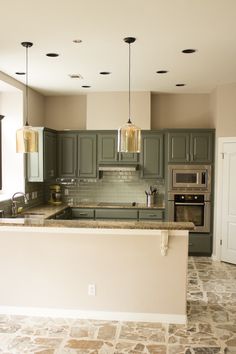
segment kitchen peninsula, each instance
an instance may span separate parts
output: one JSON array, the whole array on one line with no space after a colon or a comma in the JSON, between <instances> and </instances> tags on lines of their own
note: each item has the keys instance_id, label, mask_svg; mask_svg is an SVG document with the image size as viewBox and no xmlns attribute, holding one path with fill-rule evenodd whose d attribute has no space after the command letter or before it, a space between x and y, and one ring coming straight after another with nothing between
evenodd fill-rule
<instances>
[{"instance_id":1,"label":"kitchen peninsula","mask_svg":"<svg viewBox=\"0 0 236 354\"><path fill-rule=\"evenodd\" d=\"M0 295L0 313L11 313L84 318L184 323L186 319L186 297L188 246L188 231L194 228L193 223L174 223L151 221L75 220L44 220L38 224L33 217L18 219L2 219L0 223L0 276L3 290Z\"/></svg>"}]
</instances>

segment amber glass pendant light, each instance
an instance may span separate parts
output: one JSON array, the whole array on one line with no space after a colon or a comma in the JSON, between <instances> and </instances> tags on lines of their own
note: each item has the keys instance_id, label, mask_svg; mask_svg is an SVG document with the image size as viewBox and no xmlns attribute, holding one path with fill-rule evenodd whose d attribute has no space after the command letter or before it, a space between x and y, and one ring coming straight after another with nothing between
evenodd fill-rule
<instances>
[{"instance_id":1,"label":"amber glass pendant light","mask_svg":"<svg viewBox=\"0 0 236 354\"><path fill-rule=\"evenodd\" d=\"M30 125L29 127L28 118L28 48L32 47L33 43L29 42L22 42L21 45L26 48L26 88L25 103L26 121L25 126L17 130L16 135L16 152L21 153L27 153L38 152L38 134L36 130L34 130Z\"/></svg>"},{"instance_id":2,"label":"amber glass pendant light","mask_svg":"<svg viewBox=\"0 0 236 354\"><path fill-rule=\"evenodd\" d=\"M138 153L140 152L141 144L141 129L134 125L131 121L130 115L131 111L131 102L130 87L131 65L131 43L135 42L136 38L132 37L126 37L128 38L124 38L124 41L129 44L129 115L128 122L124 125L118 129L118 151L120 152L133 153Z\"/></svg>"}]
</instances>

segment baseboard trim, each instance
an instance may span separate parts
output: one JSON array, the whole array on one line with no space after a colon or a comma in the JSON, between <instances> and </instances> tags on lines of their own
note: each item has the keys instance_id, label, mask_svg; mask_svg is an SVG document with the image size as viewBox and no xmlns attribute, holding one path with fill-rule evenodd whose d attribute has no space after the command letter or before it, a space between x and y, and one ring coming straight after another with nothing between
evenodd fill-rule
<instances>
[{"instance_id":1,"label":"baseboard trim","mask_svg":"<svg viewBox=\"0 0 236 354\"><path fill-rule=\"evenodd\" d=\"M0 306L0 314L9 315L33 316L44 317L52 317L56 318L61 317L65 318L82 319L107 320L114 321L112 320L121 321L150 322L168 323L179 324L186 324L187 319L187 315L171 314L148 313L122 312L93 311L85 311L69 309L58 309L46 308L24 307Z\"/></svg>"}]
</instances>

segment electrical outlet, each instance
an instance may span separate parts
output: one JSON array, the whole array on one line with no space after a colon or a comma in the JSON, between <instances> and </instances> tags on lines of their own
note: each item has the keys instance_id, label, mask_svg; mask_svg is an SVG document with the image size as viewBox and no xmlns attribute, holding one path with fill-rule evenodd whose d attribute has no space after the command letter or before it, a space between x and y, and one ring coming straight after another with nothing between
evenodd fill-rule
<instances>
[{"instance_id":1,"label":"electrical outlet","mask_svg":"<svg viewBox=\"0 0 236 354\"><path fill-rule=\"evenodd\" d=\"M26 193L26 197L29 202L30 197L30 193Z\"/></svg>"},{"instance_id":2,"label":"electrical outlet","mask_svg":"<svg viewBox=\"0 0 236 354\"><path fill-rule=\"evenodd\" d=\"M88 284L88 295L91 296L96 296L96 285L92 283L90 284Z\"/></svg>"},{"instance_id":3,"label":"electrical outlet","mask_svg":"<svg viewBox=\"0 0 236 354\"><path fill-rule=\"evenodd\" d=\"M66 187L64 190L64 193L66 196L69 195L69 191Z\"/></svg>"}]
</instances>

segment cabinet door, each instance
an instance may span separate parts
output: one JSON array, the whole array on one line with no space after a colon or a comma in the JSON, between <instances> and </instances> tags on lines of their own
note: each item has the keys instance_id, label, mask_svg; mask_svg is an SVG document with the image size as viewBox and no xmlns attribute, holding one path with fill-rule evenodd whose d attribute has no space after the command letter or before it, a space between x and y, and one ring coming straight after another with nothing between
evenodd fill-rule
<instances>
[{"instance_id":1,"label":"cabinet door","mask_svg":"<svg viewBox=\"0 0 236 354\"><path fill-rule=\"evenodd\" d=\"M77 174L78 172L78 177L91 178L96 177L97 175L97 169L96 148L96 134L89 134L85 133L83 134L79 134L78 137L78 150L77 154L78 158L78 167Z\"/></svg>"},{"instance_id":2,"label":"cabinet door","mask_svg":"<svg viewBox=\"0 0 236 354\"><path fill-rule=\"evenodd\" d=\"M189 155L190 149L190 134L185 132L170 132L172 133L168 133L168 162L171 163L182 163L189 162L190 160L190 153Z\"/></svg>"},{"instance_id":3,"label":"cabinet door","mask_svg":"<svg viewBox=\"0 0 236 354\"><path fill-rule=\"evenodd\" d=\"M77 135L76 133L72 134L71 133L69 134L59 134L58 137L58 163L59 177L76 177L76 173L77 151Z\"/></svg>"},{"instance_id":4,"label":"cabinet door","mask_svg":"<svg viewBox=\"0 0 236 354\"><path fill-rule=\"evenodd\" d=\"M163 162L164 164L163 155L163 134L159 133L142 133L142 149L141 160L142 170L141 174L143 178L150 178L154 179L159 178L163 178Z\"/></svg>"},{"instance_id":5,"label":"cabinet door","mask_svg":"<svg viewBox=\"0 0 236 354\"><path fill-rule=\"evenodd\" d=\"M189 255L199 255L210 256L212 252L212 236L211 234L197 233L189 233Z\"/></svg>"},{"instance_id":6,"label":"cabinet door","mask_svg":"<svg viewBox=\"0 0 236 354\"><path fill-rule=\"evenodd\" d=\"M102 133L98 134L98 162L101 163L109 163L118 161L117 142L117 133Z\"/></svg>"},{"instance_id":7,"label":"cabinet door","mask_svg":"<svg viewBox=\"0 0 236 354\"><path fill-rule=\"evenodd\" d=\"M138 216L138 212L137 210L123 209L95 209L95 218L98 219L134 219L136 220Z\"/></svg>"},{"instance_id":8,"label":"cabinet door","mask_svg":"<svg viewBox=\"0 0 236 354\"><path fill-rule=\"evenodd\" d=\"M196 162L207 163L211 163L213 159L213 151L212 147L213 143L212 133L208 132L201 132L197 133L191 133L190 153L191 157L191 161Z\"/></svg>"},{"instance_id":9,"label":"cabinet door","mask_svg":"<svg viewBox=\"0 0 236 354\"><path fill-rule=\"evenodd\" d=\"M119 153L119 161L122 163L137 163L139 160L139 154L135 153Z\"/></svg>"},{"instance_id":10,"label":"cabinet door","mask_svg":"<svg viewBox=\"0 0 236 354\"><path fill-rule=\"evenodd\" d=\"M49 180L57 177L57 158L56 160L57 154L57 146L56 133L45 131L44 132L44 180Z\"/></svg>"},{"instance_id":11,"label":"cabinet door","mask_svg":"<svg viewBox=\"0 0 236 354\"><path fill-rule=\"evenodd\" d=\"M27 164L27 178L29 182L43 182L44 180L44 132L44 128L34 128L38 133L38 152L30 153L26 154Z\"/></svg>"}]
</instances>

